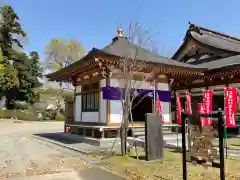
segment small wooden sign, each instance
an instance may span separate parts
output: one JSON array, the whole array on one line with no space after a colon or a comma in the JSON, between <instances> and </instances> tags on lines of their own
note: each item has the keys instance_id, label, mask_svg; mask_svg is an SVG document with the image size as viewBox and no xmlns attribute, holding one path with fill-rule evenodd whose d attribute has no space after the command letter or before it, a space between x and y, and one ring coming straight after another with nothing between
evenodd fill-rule
<instances>
[{"instance_id":1,"label":"small wooden sign","mask_svg":"<svg viewBox=\"0 0 240 180\"><path fill-rule=\"evenodd\" d=\"M188 155L188 158L196 160L202 161L209 162L209 161L213 163L213 162L216 158L217 154L217 150L213 148L215 147L213 145L214 135L213 128L209 127L203 127L201 132L200 129L197 125L194 125L190 127L191 137L191 149Z\"/></svg>"},{"instance_id":2,"label":"small wooden sign","mask_svg":"<svg viewBox=\"0 0 240 180\"><path fill-rule=\"evenodd\" d=\"M145 143L146 159L147 161L158 160L163 158L163 149L164 145L162 129L162 117L157 113L148 113L146 114L145 129Z\"/></svg>"}]
</instances>

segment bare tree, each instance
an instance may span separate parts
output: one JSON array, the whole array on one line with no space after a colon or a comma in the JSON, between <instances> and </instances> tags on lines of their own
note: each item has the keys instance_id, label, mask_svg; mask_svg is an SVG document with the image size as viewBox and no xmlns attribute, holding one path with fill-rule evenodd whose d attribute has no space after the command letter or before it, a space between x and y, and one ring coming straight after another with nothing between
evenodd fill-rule
<instances>
[{"instance_id":1,"label":"bare tree","mask_svg":"<svg viewBox=\"0 0 240 180\"><path fill-rule=\"evenodd\" d=\"M134 128L132 110L139 104L143 101L144 98L148 96L148 94L142 96L138 102L133 107L133 100L140 94L136 91L141 87L142 82L147 82L151 84L155 80L156 74L156 70L152 69L151 73L144 73L143 70L144 68L148 67L148 59L141 59L141 54L147 50L153 53L157 53L158 49L155 42L152 40L159 34L151 35L149 31L143 27L140 23L136 22L130 22L129 26L127 30L128 36L127 34L127 39L132 48L125 55L120 58L118 67L114 67L105 63L99 59L95 60L99 62L100 67L107 67L112 76L118 77L120 86L119 90L121 94L122 99L121 100L123 113L122 114L122 121L120 129L121 146L121 150L122 154L127 154L127 134L130 120L132 130L134 133ZM141 77L140 81L136 81L136 76ZM137 153L137 149L135 144L136 155Z\"/></svg>"},{"instance_id":2,"label":"bare tree","mask_svg":"<svg viewBox=\"0 0 240 180\"><path fill-rule=\"evenodd\" d=\"M84 50L82 44L74 40L70 40L70 41L54 39L46 46L45 51L45 53L47 56L45 67L46 70L55 71L59 70L66 67L72 63L80 59L84 54ZM59 113L60 99L60 94L62 94L63 86L63 81L60 81L59 84L60 88L59 93L58 93L56 102L57 106L57 110Z\"/></svg>"}]
</instances>

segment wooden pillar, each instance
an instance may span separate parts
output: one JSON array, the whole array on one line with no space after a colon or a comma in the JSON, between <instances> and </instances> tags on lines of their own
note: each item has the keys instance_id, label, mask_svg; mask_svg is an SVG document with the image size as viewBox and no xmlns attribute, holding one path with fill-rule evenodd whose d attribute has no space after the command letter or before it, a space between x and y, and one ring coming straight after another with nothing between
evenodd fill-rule
<instances>
[{"instance_id":1,"label":"wooden pillar","mask_svg":"<svg viewBox=\"0 0 240 180\"><path fill-rule=\"evenodd\" d=\"M171 109L172 105L172 103L170 100L169 107L169 124L172 124L172 107ZM170 84L169 85L169 91L172 92L172 88ZM171 101L172 99L172 93L171 95ZM169 82L169 81L168 80L168 82Z\"/></svg>"},{"instance_id":2,"label":"wooden pillar","mask_svg":"<svg viewBox=\"0 0 240 180\"><path fill-rule=\"evenodd\" d=\"M107 120L106 118L106 124L109 125L110 123L110 100L106 100L106 116ZM108 77L106 77L106 86L110 86L110 78Z\"/></svg>"},{"instance_id":3,"label":"wooden pillar","mask_svg":"<svg viewBox=\"0 0 240 180\"><path fill-rule=\"evenodd\" d=\"M224 93L226 92L223 92L224 102L224 107L223 111L225 112L225 97ZM225 85L226 88L230 86L229 85L228 83L226 84Z\"/></svg>"},{"instance_id":4,"label":"wooden pillar","mask_svg":"<svg viewBox=\"0 0 240 180\"><path fill-rule=\"evenodd\" d=\"M191 149L191 137L190 124L190 120L188 116L188 122L187 123L188 127L187 125L188 139L188 151L192 150ZM188 89L188 92L191 93L191 89ZM191 110L192 108L192 101L190 107L191 105Z\"/></svg>"},{"instance_id":5,"label":"wooden pillar","mask_svg":"<svg viewBox=\"0 0 240 180\"><path fill-rule=\"evenodd\" d=\"M177 118L177 109L176 105L177 107L176 100L176 90L174 90L173 93L173 99L175 99L175 112L174 115L176 121Z\"/></svg>"},{"instance_id":6,"label":"wooden pillar","mask_svg":"<svg viewBox=\"0 0 240 180\"><path fill-rule=\"evenodd\" d=\"M100 105L101 107L102 95L101 97L102 90L100 86L100 82L99 80L99 85L98 98L98 120L99 124L101 121L101 113L100 110L101 112L101 108Z\"/></svg>"},{"instance_id":7,"label":"wooden pillar","mask_svg":"<svg viewBox=\"0 0 240 180\"><path fill-rule=\"evenodd\" d=\"M73 106L73 122L76 122L75 117L76 119L75 115L76 107L76 85L74 88L74 93Z\"/></svg>"}]
</instances>

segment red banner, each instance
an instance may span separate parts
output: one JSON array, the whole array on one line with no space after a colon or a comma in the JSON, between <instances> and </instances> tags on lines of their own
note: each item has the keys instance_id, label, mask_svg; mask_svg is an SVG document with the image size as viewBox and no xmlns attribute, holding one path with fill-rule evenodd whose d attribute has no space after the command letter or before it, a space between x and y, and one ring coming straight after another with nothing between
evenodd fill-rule
<instances>
[{"instance_id":1,"label":"red banner","mask_svg":"<svg viewBox=\"0 0 240 180\"><path fill-rule=\"evenodd\" d=\"M159 113L162 117L162 124L164 124L164 117L162 113L164 113L162 111L161 102L159 97L157 93L157 102L156 100L157 104L157 108Z\"/></svg>"},{"instance_id":2,"label":"red banner","mask_svg":"<svg viewBox=\"0 0 240 180\"><path fill-rule=\"evenodd\" d=\"M186 96L187 104L188 115L191 115L192 114L191 101L191 93L190 92L186 92Z\"/></svg>"},{"instance_id":3,"label":"red banner","mask_svg":"<svg viewBox=\"0 0 240 180\"><path fill-rule=\"evenodd\" d=\"M201 114L205 114L204 105L203 103L198 103L198 112ZM200 121L202 126L205 126L205 118L204 117L200 117Z\"/></svg>"},{"instance_id":4,"label":"red banner","mask_svg":"<svg viewBox=\"0 0 240 180\"><path fill-rule=\"evenodd\" d=\"M204 93L204 108L205 114L212 114L212 101L213 91L211 90L205 90ZM204 118L205 120L205 121L204 125L207 126L211 126L212 124L212 118L210 117Z\"/></svg>"},{"instance_id":5,"label":"red banner","mask_svg":"<svg viewBox=\"0 0 240 180\"><path fill-rule=\"evenodd\" d=\"M226 126L229 128L235 128L236 126L236 114L237 98L237 89L235 88L226 88L225 91L225 110L226 122Z\"/></svg>"},{"instance_id":6,"label":"red banner","mask_svg":"<svg viewBox=\"0 0 240 180\"><path fill-rule=\"evenodd\" d=\"M177 111L178 109L177 113L178 123L180 126L182 124L181 113L183 109L182 106L180 98L180 96L176 95L177 105Z\"/></svg>"}]
</instances>

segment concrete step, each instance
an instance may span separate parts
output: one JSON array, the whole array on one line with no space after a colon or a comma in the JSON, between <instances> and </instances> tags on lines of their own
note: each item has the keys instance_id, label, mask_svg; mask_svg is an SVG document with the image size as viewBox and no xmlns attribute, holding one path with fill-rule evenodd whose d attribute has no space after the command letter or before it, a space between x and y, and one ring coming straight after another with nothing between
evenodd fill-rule
<instances>
[{"instance_id":1,"label":"concrete step","mask_svg":"<svg viewBox=\"0 0 240 180\"><path fill-rule=\"evenodd\" d=\"M145 137L145 132L135 132L134 131L133 136L140 138L138 137ZM163 135L176 135L170 131L165 131L164 130Z\"/></svg>"},{"instance_id":2,"label":"concrete step","mask_svg":"<svg viewBox=\"0 0 240 180\"><path fill-rule=\"evenodd\" d=\"M140 132L145 131L145 128L143 127L138 127L133 129L135 132L139 132L142 131ZM171 132L171 128L167 127L162 127L162 129L165 133L165 131L168 132L168 131Z\"/></svg>"},{"instance_id":3,"label":"concrete step","mask_svg":"<svg viewBox=\"0 0 240 180\"><path fill-rule=\"evenodd\" d=\"M140 139L145 139L145 135L141 136L136 137Z\"/></svg>"},{"instance_id":4,"label":"concrete step","mask_svg":"<svg viewBox=\"0 0 240 180\"><path fill-rule=\"evenodd\" d=\"M133 136L139 136L143 135L144 136L145 135L145 131L134 131L133 134Z\"/></svg>"},{"instance_id":5,"label":"concrete step","mask_svg":"<svg viewBox=\"0 0 240 180\"><path fill-rule=\"evenodd\" d=\"M141 131L145 132L145 128L143 127L135 127L134 130L136 132L143 132Z\"/></svg>"}]
</instances>

